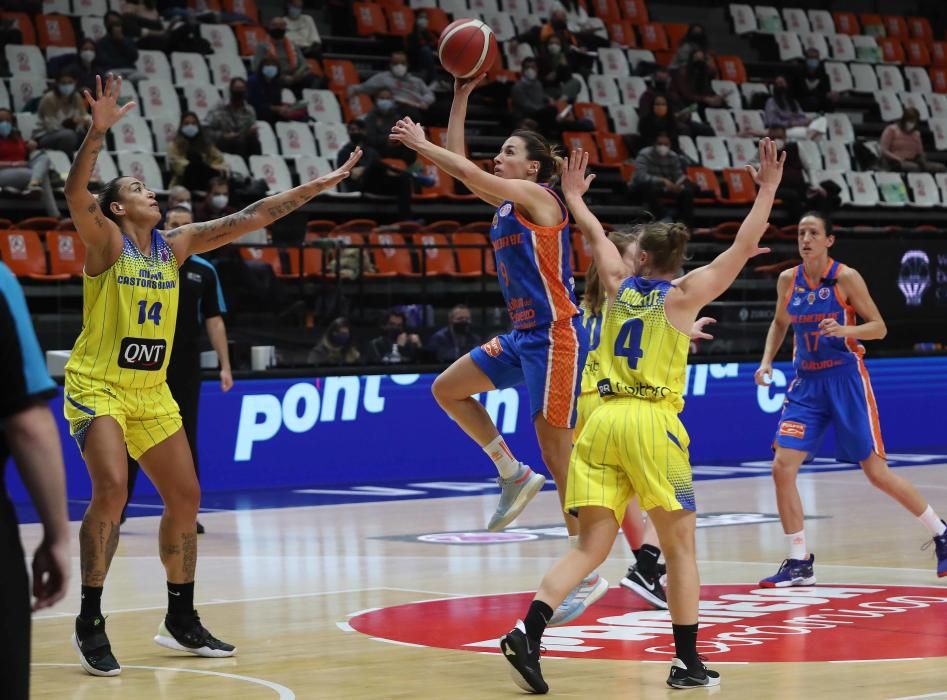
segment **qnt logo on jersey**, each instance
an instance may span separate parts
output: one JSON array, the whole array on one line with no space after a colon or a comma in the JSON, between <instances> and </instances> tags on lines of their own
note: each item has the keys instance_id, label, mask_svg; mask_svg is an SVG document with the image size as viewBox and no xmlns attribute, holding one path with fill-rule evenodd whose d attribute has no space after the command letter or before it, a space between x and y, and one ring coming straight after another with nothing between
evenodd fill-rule
<instances>
[{"instance_id":1,"label":"qnt logo on jersey","mask_svg":"<svg viewBox=\"0 0 947 700\"><path fill-rule=\"evenodd\" d=\"M147 339L126 337L121 341L118 363L121 368L146 371L156 371L161 369L164 363L167 347L165 339Z\"/></svg>"}]
</instances>

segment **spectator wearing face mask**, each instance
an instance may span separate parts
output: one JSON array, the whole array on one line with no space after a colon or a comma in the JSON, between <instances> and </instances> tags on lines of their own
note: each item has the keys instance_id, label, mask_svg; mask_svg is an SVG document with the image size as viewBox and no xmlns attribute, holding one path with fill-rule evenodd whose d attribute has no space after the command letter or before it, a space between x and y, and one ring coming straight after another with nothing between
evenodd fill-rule
<instances>
[{"instance_id":1,"label":"spectator wearing face mask","mask_svg":"<svg viewBox=\"0 0 947 700\"><path fill-rule=\"evenodd\" d=\"M827 131L827 121L823 118L814 119L806 114L799 103L792 94L785 76L780 75L775 78L773 86L773 94L766 102L764 110L764 122L768 129L784 129L787 140L817 139Z\"/></svg>"},{"instance_id":2,"label":"spectator wearing face mask","mask_svg":"<svg viewBox=\"0 0 947 700\"><path fill-rule=\"evenodd\" d=\"M540 81L548 94L555 99L566 99L570 104L574 103L581 88L581 84L573 75L572 69L563 49L564 44L559 36L555 34L550 34L541 46L537 59L537 68Z\"/></svg>"},{"instance_id":3,"label":"spectator wearing face mask","mask_svg":"<svg viewBox=\"0 0 947 700\"><path fill-rule=\"evenodd\" d=\"M811 48L806 50L802 70L796 72L791 86L792 92L797 98L800 105L805 112L822 112L831 111L838 96L831 91L829 78L817 49Z\"/></svg>"},{"instance_id":4,"label":"spectator wearing face mask","mask_svg":"<svg viewBox=\"0 0 947 700\"><path fill-rule=\"evenodd\" d=\"M188 111L182 117L176 138L167 146L167 157L168 167L171 173L170 185L182 185L191 190L202 190L211 178L219 176L227 177L228 169L222 153L206 139L196 114Z\"/></svg>"},{"instance_id":5,"label":"spectator wearing face mask","mask_svg":"<svg viewBox=\"0 0 947 700\"><path fill-rule=\"evenodd\" d=\"M32 135L37 142L40 148L64 151L71 158L91 122L91 117L87 114L86 103L82 96L76 92L76 77L69 71L64 71L54 87L41 98L37 110L39 122Z\"/></svg>"},{"instance_id":6,"label":"spectator wearing face mask","mask_svg":"<svg viewBox=\"0 0 947 700\"><path fill-rule=\"evenodd\" d=\"M354 345L349 320L341 316L332 321L316 346L312 348L308 356L308 364L318 366L348 366L360 364L361 354Z\"/></svg>"},{"instance_id":7,"label":"spectator wearing face mask","mask_svg":"<svg viewBox=\"0 0 947 700\"><path fill-rule=\"evenodd\" d=\"M426 83L430 83L434 78L436 66L436 50L438 38L429 28L429 19L424 9L420 9L416 12L414 26L411 32L405 39L407 53L410 63Z\"/></svg>"},{"instance_id":8,"label":"spectator wearing face mask","mask_svg":"<svg viewBox=\"0 0 947 700\"><path fill-rule=\"evenodd\" d=\"M554 125L558 111L554 100L546 92L538 76L537 61L533 58L527 58L523 60L520 78L513 86L511 92L511 101L514 119L518 121L524 119L533 119L539 126L539 130L544 133L550 131Z\"/></svg>"},{"instance_id":9,"label":"spectator wearing face mask","mask_svg":"<svg viewBox=\"0 0 947 700\"><path fill-rule=\"evenodd\" d=\"M708 40L704 27L700 24L692 24L688 29L687 33L682 40L669 66L672 70L685 66L689 63L694 52L699 51L703 52L705 55L709 55L708 48Z\"/></svg>"},{"instance_id":10,"label":"spectator wearing face mask","mask_svg":"<svg viewBox=\"0 0 947 700\"><path fill-rule=\"evenodd\" d=\"M321 54L321 38L313 17L303 12L303 0L287 0L285 20L286 26L286 36L304 55L319 58Z\"/></svg>"},{"instance_id":11,"label":"spectator wearing face mask","mask_svg":"<svg viewBox=\"0 0 947 700\"><path fill-rule=\"evenodd\" d=\"M365 353L366 361L370 364L408 364L416 362L421 346L419 335L406 331L406 318L404 313L397 309L390 309L386 316L382 328L382 334L369 342Z\"/></svg>"},{"instance_id":12,"label":"spectator wearing face mask","mask_svg":"<svg viewBox=\"0 0 947 700\"><path fill-rule=\"evenodd\" d=\"M179 185L169 187L167 203L165 210L166 213L176 209L183 209L193 213L194 211L191 192L186 188ZM169 228L165 219L156 227L162 230Z\"/></svg>"},{"instance_id":13,"label":"spectator wearing face mask","mask_svg":"<svg viewBox=\"0 0 947 700\"><path fill-rule=\"evenodd\" d=\"M76 91L81 95L83 90L87 89L94 92L96 75L104 75L106 70L97 59L95 42L87 37L79 43L78 52L54 57L47 62L47 77L57 80L66 71L71 72L76 79Z\"/></svg>"},{"instance_id":14,"label":"spectator wearing face mask","mask_svg":"<svg viewBox=\"0 0 947 700\"><path fill-rule=\"evenodd\" d=\"M139 53L136 45L131 39L125 36L122 18L118 13L110 12L105 15L106 34L96 42L96 56L101 66L107 71L111 71L125 75L130 75L134 73Z\"/></svg>"},{"instance_id":15,"label":"spectator wearing face mask","mask_svg":"<svg viewBox=\"0 0 947 700\"><path fill-rule=\"evenodd\" d=\"M8 194L31 197L37 195L41 197L46 216L60 218L60 213L53 192L49 176L50 162L48 157L38 149L38 143L34 139L24 140L15 126L13 114L9 109L0 108L0 188Z\"/></svg>"},{"instance_id":16,"label":"spectator wearing face mask","mask_svg":"<svg viewBox=\"0 0 947 700\"><path fill-rule=\"evenodd\" d=\"M665 197L674 197L677 209L676 218L690 225L693 214L693 201L697 190L695 185L688 179L679 155L672 148L670 136L666 133L657 134L655 145L643 148L635 159L635 172L629 187L630 193L643 199L652 215L657 219L664 218L667 213L661 200Z\"/></svg>"},{"instance_id":17,"label":"spectator wearing face mask","mask_svg":"<svg viewBox=\"0 0 947 700\"><path fill-rule=\"evenodd\" d=\"M269 21L268 31L271 42L261 42L257 44L254 60L254 67L259 69L265 58L275 59L279 69L278 81L281 86L296 90L316 87L316 76L312 74L309 66L299 47L292 42L287 35L287 20L283 17L275 17Z\"/></svg>"},{"instance_id":18,"label":"spectator wearing face mask","mask_svg":"<svg viewBox=\"0 0 947 700\"><path fill-rule=\"evenodd\" d=\"M229 197L229 186L227 180L221 177L213 177L209 182L205 198L195 207L194 216L194 222L204 222L234 213L238 210L231 205Z\"/></svg>"},{"instance_id":19,"label":"spectator wearing face mask","mask_svg":"<svg viewBox=\"0 0 947 700\"><path fill-rule=\"evenodd\" d=\"M673 72L672 84L671 88L681 102L689 107L693 105L702 112L706 107L719 108L725 104L724 98L713 91L712 82L716 72L708 62L704 50L695 50L691 55L691 61Z\"/></svg>"},{"instance_id":20,"label":"spectator wearing face mask","mask_svg":"<svg viewBox=\"0 0 947 700\"><path fill-rule=\"evenodd\" d=\"M941 163L928 161L925 154L920 133L918 129L919 119L919 112L911 106L904 109L901 119L888 125L882 133L880 141L880 148L883 164L887 169L893 171L916 172L920 171L935 172L944 172L945 166Z\"/></svg>"},{"instance_id":21,"label":"spectator wearing face mask","mask_svg":"<svg viewBox=\"0 0 947 700\"><path fill-rule=\"evenodd\" d=\"M282 98L282 85L279 79L280 68L276 58L267 56L261 62L257 70L251 74L247 82L247 100L254 110L258 119L272 123L277 121L290 119L292 112L291 106L283 103Z\"/></svg>"},{"instance_id":22,"label":"spectator wearing face mask","mask_svg":"<svg viewBox=\"0 0 947 700\"><path fill-rule=\"evenodd\" d=\"M467 353L482 342L480 337L472 331L472 316L470 308L465 305L458 305L451 309L448 318L448 325L434 333L428 340L426 349L436 363L449 364Z\"/></svg>"},{"instance_id":23,"label":"spectator wearing face mask","mask_svg":"<svg viewBox=\"0 0 947 700\"><path fill-rule=\"evenodd\" d=\"M208 140L212 142L223 152L237 154L246 159L250 156L260 154L261 148L257 133L257 117L255 109L247 100L247 82L241 78L232 78L229 87L229 98L216 106L208 113L205 126Z\"/></svg>"},{"instance_id":24,"label":"spectator wearing face mask","mask_svg":"<svg viewBox=\"0 0 947 700\"><path fill-rule=\"evenodd\" d=\"M341 184L346 191L361 192L382 195L395 195L397 204L399 218L404 220L412 218L413 177L408 171L395 168L385 163L379 149L367 139L366 120L358 119L349 122L347 126L350 141L337 154L337 163L345 163L356 147L362 147L362 156L358 164L351 172L349 177ZM358 263L356 254L356 268Z\"/></svg>"},{"instance_id":25,"label":"spectator wearing face mask","mask_svg":"<svg viewBox=\"0 0 947 700\"><path fill-rule=\"evenodd\" d=\"M641 117L638 128L640 139L640 143L644 146L654 145L659 134L667 134L670 138L672 143L677 143L678 131L678 122L670 111L667 95L656 95L651 102L651 109L648 113L640 110Z\"/></svg>"},{"instance_id":26,"label":"spectator wearing face mask","mask_svg":"<svg viewBox=\"0 0 947 700\"><path fill-rule=\"evenodd\" d=\"M348 95L364 93L374 97L383 89L389 90L396 105L400 116L410 116L417 121L435 101L435 94L422 79L408 73L408 63L407 54L403 51L397 51L391 54L388 71L377 73L361 84L348 86Z\"/></svg>"}]
</instances>

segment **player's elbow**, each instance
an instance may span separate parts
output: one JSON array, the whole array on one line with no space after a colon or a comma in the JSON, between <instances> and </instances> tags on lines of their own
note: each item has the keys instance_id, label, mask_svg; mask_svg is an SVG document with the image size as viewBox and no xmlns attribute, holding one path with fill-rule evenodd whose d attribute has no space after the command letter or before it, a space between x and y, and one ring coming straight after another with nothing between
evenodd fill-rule
<instances>
[{"instance_id":1,"label":"player's elbow","mask_svg":"<svg viewBox=\"0 0 947 700\"><path fill-rule=\"evenodd\" d=\"M886 338L888 331L887 326L883 320L877 320L878 328L876 335L876 339L880 340Z\"/></svg>"}]
</instances>

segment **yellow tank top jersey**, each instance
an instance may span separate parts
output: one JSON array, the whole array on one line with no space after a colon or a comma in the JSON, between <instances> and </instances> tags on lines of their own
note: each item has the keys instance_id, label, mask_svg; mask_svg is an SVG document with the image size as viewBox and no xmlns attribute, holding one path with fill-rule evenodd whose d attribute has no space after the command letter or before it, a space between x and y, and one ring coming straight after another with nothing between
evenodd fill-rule
<instances>
[{"instance_id":1,"label":"yellow tank top jersey","mask_svg":"<svg viewBox=\"0 0 947 700\"><path fill-rule=\"evenodd\" d=\"M583 300L580 309L582 316L582 323L586 330L589 338L589 347L582 375L581 388L581 394L598 393L597 382L602 377L598 376L601 359L598 352L602 335L602 325L605 305L594 315Z\"/></svg>"},{"instance_id":2,"label":"yellow tank top jersey","mask_svg":"<svg viewBox=\"0 0 947 700\"><path fill-rule=\"evenodd\" d=\"M83 326L65 368L67 377L81 378L83 385L104 384L121 389L147 389L162 385L166 381L167 363L172 349L178 302L178 264L170 247L156 229L152 232L151 254L144 255L133 242L123 234L123 249L117 261L107 270L94 277L83 275Z\"/></svg>"},{"instance_id":3,"label":"yellow tank top jersey","mask_svg":"<svg viewBox=\"0 0 947 700\"><path fill-rule=\"evenodd\" d=\"M630 277L623 282L614 301L610 303L602 325L599 356L600 360L597 387L601 396L626 396L670 404L678 413L682 410L687 358L690 340L688 336L671 325L666 316L664 306L666 296L672 285L669 281Z\"/></svg>"}]
</instances>

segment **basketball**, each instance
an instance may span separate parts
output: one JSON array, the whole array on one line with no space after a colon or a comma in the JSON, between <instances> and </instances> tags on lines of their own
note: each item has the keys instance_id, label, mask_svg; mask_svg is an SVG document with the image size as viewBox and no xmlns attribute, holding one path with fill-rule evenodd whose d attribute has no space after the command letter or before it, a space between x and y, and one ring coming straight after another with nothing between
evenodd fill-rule
<instances>
[{"instance_id":1,"label":"basketball","mask_svg":"<svg viewBox=\"0 0 947 700\"><path fill-rule=\"evenodd\" d=\"M456 78L470 78L489 70L493 66L498 54L497 44L493 31L482 21L475 19L460 19L449 24L441 33L438 43L438 57L443 67Z\"/></svg>"}]
</instances>

